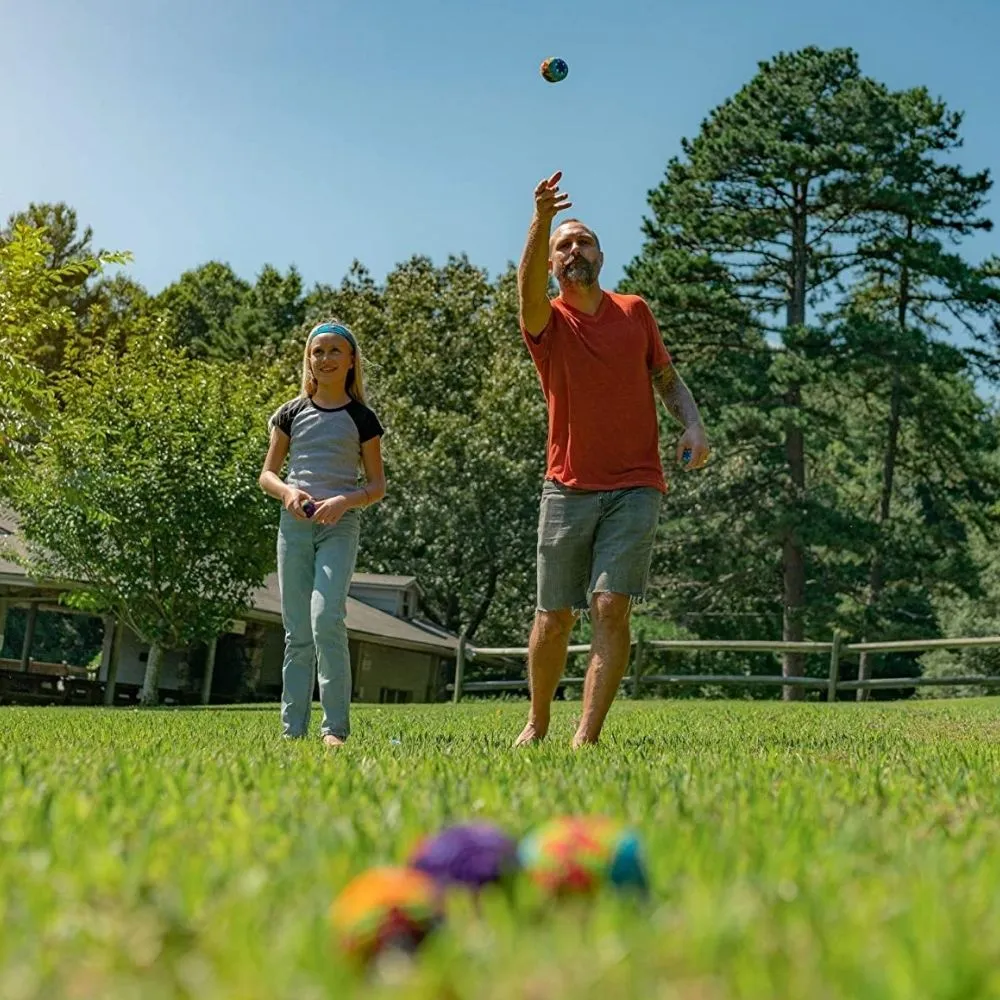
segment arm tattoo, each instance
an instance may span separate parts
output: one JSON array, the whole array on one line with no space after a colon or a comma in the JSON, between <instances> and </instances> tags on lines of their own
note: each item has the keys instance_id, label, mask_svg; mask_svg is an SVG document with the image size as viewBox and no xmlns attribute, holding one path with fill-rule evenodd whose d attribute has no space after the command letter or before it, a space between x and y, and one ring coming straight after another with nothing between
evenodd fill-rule
<instances>
[{"instance_id":1,"label":"arm tattoo","mask_svg":"<svg viewBox=\"0 0 1000 1000\"><path fill-rule=\"evenodd\" d=\"M671 363L652 371L653 386L670 414L686 428L701 421L697 406L688 388Z\"/></svg>"}]
</instances>

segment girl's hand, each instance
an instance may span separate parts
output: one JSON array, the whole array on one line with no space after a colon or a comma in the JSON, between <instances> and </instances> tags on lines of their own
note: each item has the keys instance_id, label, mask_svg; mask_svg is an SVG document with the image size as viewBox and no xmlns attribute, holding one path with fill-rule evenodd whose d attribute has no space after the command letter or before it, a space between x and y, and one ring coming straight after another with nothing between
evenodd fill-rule
<instances>
[{"instance_id":1,"label":"girl's hand","mask_svg":"<svg viewBox=\"0 0 1000 1000\"><path fill-rule=\"evenodd\" d=\"M303 520L309 520L308 516L303 509L303 505L312 499L308 493L302 490L292 487L288 487L285 491L283 501L284 507L298 519Z\"/></svg>"},{"instance_id":2,"label":"girl's hand","mask_svg":"<svg viewBox=\"0 0 1000 1000\"><path fill-rule=\"evenodd\" d=\"M313 518L316 523L334 525L349 508L346 498L342 496L336 496L318 503Z\"/></svg>"}]
</instances>

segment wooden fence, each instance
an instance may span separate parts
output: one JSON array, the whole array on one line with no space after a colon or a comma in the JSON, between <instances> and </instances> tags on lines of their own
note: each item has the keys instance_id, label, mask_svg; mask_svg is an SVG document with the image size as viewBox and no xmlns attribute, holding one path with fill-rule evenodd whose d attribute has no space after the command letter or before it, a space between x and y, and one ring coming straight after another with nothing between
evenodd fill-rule
<instances>
[{"instance_id":1,"label":"wooden fence","mask_svg":"<svg viewBox=\"0 0 1000 1000\"><path fill-rule=\"evenodd\" d=\"M835 632L830 642L674 640L646 640L641 632L632 642L631 669L622 684L630 687L632 696L638 698L644 685L695 685L797 687L826 691L827 701L834 702L839 691L898 689L925 686L1000 686L1000 677L899 677L859 680L840 680L840 663L845 654L862 653L925 652L930 650L1000 647L1000 636L968 638L878 642L845 643L842 633ZM776 675L646 674L644 670L646 654L650 649L686 651L829 654L828 677L796 677ZM528 679L466 682L464 676L468 660L527 657L528 647L473 647L462 636L459 641L454 682L447 687L457 704L465 693L523 691L528 689ZM559 685L581 685L585 678L564 676ZM589 645L570 645L569 653L589 652Z\"/></svg>"}]
</instances>

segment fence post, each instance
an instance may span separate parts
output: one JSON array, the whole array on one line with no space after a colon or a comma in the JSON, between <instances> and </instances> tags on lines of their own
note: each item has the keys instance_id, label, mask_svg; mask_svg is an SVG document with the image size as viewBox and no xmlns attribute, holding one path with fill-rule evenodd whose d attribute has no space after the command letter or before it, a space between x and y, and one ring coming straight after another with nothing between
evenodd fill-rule
<instances>
[{"instance_id":1,"label":"fence post","mask_svg":"<svg viewBox=\"0 0 1000 1000\"><path fill-rule=\"evenodd\" d=\"M832 647L830 655L829 676L827 694L827 699L828 703L832 703L836 701L841 653L842 635L840 631L835 629L833 633L832 642Z\"/></svg>"},{"instance_id":2,"label":"fence post","mask_svg":"<svg viewBox=\"0 0 1000 1000\"><path fill-rule=\"evenodd\" d=\"M632 693L632 698L638 700L640 691L641 678L644 666L645 650L645 645L644 630L640 628L637 633L637 637L633 662Z\"/></svg>"},{"instance_id":3,"label":"fence post","mask_svg":"<svg viewBox=\"0 0 1000 1000\"><path fill-rule=\"evenodd\" d=\"M453 695L453 703L457 704L461 700L465 668L466 650L466 633L464 628L459 637L457 651Z\"/></svg>"},{"instance_id":4,"label":"fence post","mask_svg":"<svg viewBox=\"0 0 1000 1000\"><path fill-rule=\"evenodd\" d=\"M39 608L38 602L30 602L28 609L19 667L20 671L24 673L29 671Z\"/></svg>"},{"instance_id":5,"label":"fence post","mask_svg":"<svg viewBox=\"0 0 1000 1000\"><path fill-rule=\"evenodd\" d=\"M105 706L113 706L115 701L116 681L125 627L122 619L113 621L113 636L110 642L110 648L108 652L108 663L105 683L104 702ZM114 620L114 615L108 617Z\"/></svg>"},{"instance_id":6,"label":"fence post","mask_svg":"<svg viewBox=\"0 0 1000 1000\"><path fill-rule=\"evenodd\" d=\"M218 637L213 635L207 646L205 665L200 698L202 705L208 705L210 702L215 663Z\"/></svg>"}]
</instances>

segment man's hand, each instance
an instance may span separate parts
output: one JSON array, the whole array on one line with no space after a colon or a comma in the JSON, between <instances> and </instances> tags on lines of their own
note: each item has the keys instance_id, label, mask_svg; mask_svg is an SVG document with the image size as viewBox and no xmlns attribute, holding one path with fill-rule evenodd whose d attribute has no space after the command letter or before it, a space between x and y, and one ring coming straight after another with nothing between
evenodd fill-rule
<instances>
[{"instance_id":1,"label":"man's hand","mask_svg":"<svg viewBox=\"0 0 1000 1000\"><path fill-rule=\"evenodd\" d=\"M559 191L558 183L562 176L561 171L557 171L547 179L539 182L534 191L535 207L535 216L543 223L550 223L557 213L571 207L572 203L568 201L568 194Z\"/></svg>"},{"instance_id":2,"label":"man's hand","mask_svg":"<svg viewBox=\"0 0 1000 1000\"><path fill-rule=\"evenodd\" d=\"M309 518L303 509L303 505L312 499L308 493L300 489L293 487L285 487L283 498L283 504L285 508L299 520L308 520Z\"/></svg>"},{"instance_id":3,"label":"man's hand","mask_svg":"<svg viewBox=\"0 0 1000 1000\"><path fill-rule=\"evenodd\" d=\"M313 518L315 522L329 525L336 524L350 506L346 498L342 494L322 501L317 506Z\"/></svg>"},{"instance_id":4,"label":"man's hand","mask_svg":"<svg viewBox=\"0 0 1000 1000\"><path fill-rule=\"evenodd\" d=\"M652 384L669 412L685 429L677 445L677 462L686 470L702 468L709 458L709 447L706 433L699 414L698 408L690 392L671 362L652 371ZM690 453L685 461L685 452Z\"/></svg>"},{"instance_id":5,"label":"man's hand","mask_svg":"<svg viewBox=\"0 0 1000 1000\"><path fill-rule=\"evenodd\" d=\"M707 435L702 424L698 422L689 426L680 438L677 448L677 462L686 470L702 468L707 462L710 452ZM690 452L690 457L685 461L685 452Z\"/></svg>"}]
</instances>

